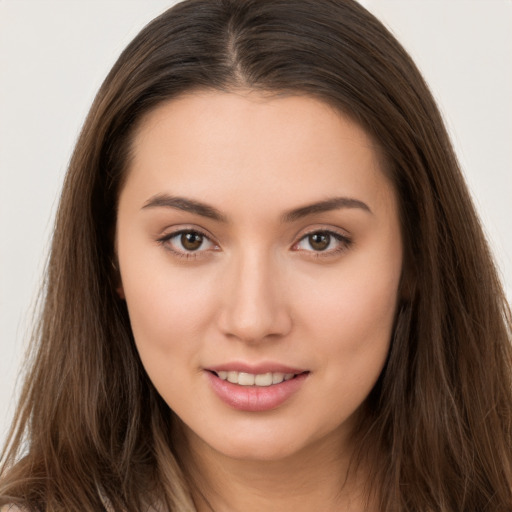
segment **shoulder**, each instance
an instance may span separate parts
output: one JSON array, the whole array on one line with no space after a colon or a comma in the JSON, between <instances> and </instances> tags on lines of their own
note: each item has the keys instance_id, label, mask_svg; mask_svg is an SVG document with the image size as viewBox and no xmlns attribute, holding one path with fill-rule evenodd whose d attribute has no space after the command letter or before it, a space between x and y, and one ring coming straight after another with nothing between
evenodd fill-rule
<instances>
[{"instance_id":1,"label":"shoulder","mask_svg":"<svg viewBox=\"0 0 512 512\"><path fill-rule=\"evenodd\" d=\"M20 506L14 505L5 505L0 508L0 512L28 512L27 509L23 508L18 507Z\"/></svg>"}]
</instances>

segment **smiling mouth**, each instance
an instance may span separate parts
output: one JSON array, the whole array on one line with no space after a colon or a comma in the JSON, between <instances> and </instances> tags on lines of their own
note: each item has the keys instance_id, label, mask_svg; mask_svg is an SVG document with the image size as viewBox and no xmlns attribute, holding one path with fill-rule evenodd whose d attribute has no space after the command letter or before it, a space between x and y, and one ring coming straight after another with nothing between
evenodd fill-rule
<instances>
[{"instance_id":1,"label":"smiling mouth","mask_svg":"<svg viewBox=\"0 0 512 512\"><path fill-rule=\"evenodd\" d=\"M263 412L276 409L284 404L303 387L308 379L310 372L300 369L295 369L278 365L266 365L262 368L248 368L242 364L238 364L238 370L224 366L219 368L210 368L205 371L212 390L220 400L233 409L246 412Z\"/></svg>"},{"instance_id":2,"label":"smiling mouth","mask_svg":"<svg viewBox=\"0 0 512 512\"><path fill-rule=\"evenodd\" d=\"M280 384L283 382L291 380L298 376L310 372L302 372L298 374L292 373L270 372L259 374L254 374L245 372L231 371L210 371L221 380L242 386L265 387Z\"/></svg>"}]
</instances>

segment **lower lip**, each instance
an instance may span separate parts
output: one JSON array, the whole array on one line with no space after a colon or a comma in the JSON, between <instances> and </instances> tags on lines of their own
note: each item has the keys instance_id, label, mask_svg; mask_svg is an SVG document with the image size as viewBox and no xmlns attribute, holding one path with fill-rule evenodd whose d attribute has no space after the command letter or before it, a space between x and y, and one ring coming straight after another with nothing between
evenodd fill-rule
<instances>
[{"instance_id":1,"label":"lower lip","mask_svg":"<svg viewBox=\"0 0 512 512\"><path fill-rule=\"evenodd\" d=\"M292 379L268 386L243 386L231 383L221 379L216 375L208 371L206 373L212 388L216 395L227 405L237 410L251 412L259 412L271 410L280 406L292 397L300 388L307 378L308 373L303 373L298 375Z\"/></svg>"}]
</instances>

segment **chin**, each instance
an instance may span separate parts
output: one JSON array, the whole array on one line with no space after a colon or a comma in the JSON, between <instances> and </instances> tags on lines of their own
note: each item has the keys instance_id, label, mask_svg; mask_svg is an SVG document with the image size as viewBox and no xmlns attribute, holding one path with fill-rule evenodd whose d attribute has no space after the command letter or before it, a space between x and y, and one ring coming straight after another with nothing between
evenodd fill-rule
<instances>
[{"instance_id":1,"label":"chin","mask_svg":"<svg viewBox=\"0 0 512 512\"><path fill-rule=\"evenodd\" d=\"M274 425L248 425L244 429L240 424L235 428L217 432L198 432L193 437L201 436L200 442L205 444L213 451L225 457L237 460L244 460L250 462L276 462L290 459L299 454L306 455L308 451L312 450L316 452L322 446L328 446L328 451L332 451L341 439L341 432L326 432L321 428L312 431L296 418L293 426L280 424Z\"/></svg>"},{"instance_id":2,"label":"chin","mask_svg":"<svg viewBox=\"0 0 512 512\"><path fill-rule=\"evenodd\" d=\"M275 462L284 460L291 457L301 449L293 445L288 441L284 440L280 441L274 440L263 439L259 441L252 439L250 444L242 442L238 443L229 442L219 447L224 456L238 460L242 460L250 462Z\"/></svg>"}]
</instances>

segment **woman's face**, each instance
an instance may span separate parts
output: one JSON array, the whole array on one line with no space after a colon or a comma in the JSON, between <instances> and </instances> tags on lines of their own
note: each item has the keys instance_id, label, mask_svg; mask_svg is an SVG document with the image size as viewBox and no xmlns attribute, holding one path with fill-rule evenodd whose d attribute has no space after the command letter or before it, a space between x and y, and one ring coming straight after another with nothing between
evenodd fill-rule
<instances>
[{"instance_id":1,"label":"woman's face","mask_svg":"<svg viewBox=\"0 0 512 512\"><path fill-rule=\"evenodd\" d=\"M402 264L402 248L395 192L381 169L372 140L355 124L320 101L307 97L266 97L253 92L237 93L203 92L180 97L157 108L144 119L134 139L134 153L120 197L116 240L122 283L120 294L126 299L135 340L143 364L157 391L183 421L190 440L229 457L267 460L287 457L325 442L348 439L356 413L381 373L389 348Z\"/></svg>"}]
</instances>

